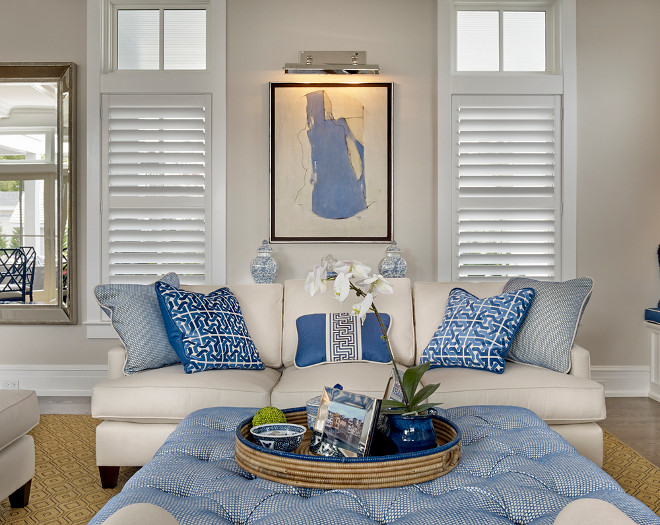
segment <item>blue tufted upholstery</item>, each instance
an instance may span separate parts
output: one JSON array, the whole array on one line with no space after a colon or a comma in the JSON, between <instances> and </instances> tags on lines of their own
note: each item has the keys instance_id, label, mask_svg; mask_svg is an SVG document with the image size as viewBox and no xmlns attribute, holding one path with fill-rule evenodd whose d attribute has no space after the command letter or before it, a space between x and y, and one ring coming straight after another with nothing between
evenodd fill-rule
<instances>
[{"instance_id":1,"label":"blue tufted upholstery","mask_svg":"<svg viewBox=\"0 0 660 525\"><path fill-rule=\"evenodd\" d=\"M138 502L152 503L165 509L183 525L240 524L298 525L315 524L422 524L435 523L463 525L519 524L550 525L559 512L571 501L583 498L594 498L612 503L639 524L660 525L660 518L638 500L626 494L616 482L593 463L578 454L572 446L530 411L517 407L472 406L440 410L441 415L454 421L462 431L462 455L458 466L448 474L429 482L399 488L370 490L329 490L298 488L261 479L245 472L234 461L235 427L256 409L220 408L202 409L188 416L176 429L150 462L128 481L121 493L110 500L90 523L98 525L120 508Z\"/></svg>"}]
</instances>

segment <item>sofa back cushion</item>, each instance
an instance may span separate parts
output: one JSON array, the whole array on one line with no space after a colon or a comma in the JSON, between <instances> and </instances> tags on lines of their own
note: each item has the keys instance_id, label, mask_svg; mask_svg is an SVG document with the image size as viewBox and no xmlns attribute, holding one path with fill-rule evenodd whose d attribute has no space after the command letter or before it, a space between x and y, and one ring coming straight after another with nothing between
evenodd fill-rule
<instances>
[{"instance_id":1,"label":"sofa back cushion","mask_svg":"<svg viewBox=\"0 0 660 525\"><path fill-rule=\"evenodd\" d=\"M453 288L459 287L479 298L491 297L502 293L505 282L462 282L415 282L413 290L413 296L415 327L416 349L416 358L414 362L418 363L424 350L429 343L435 332L442 323L449 294Z\"/></svg>"},{"instance_id":2,"label":"sofa back cushion","mask_svg":"<svg viewBox=\"0 0 660 525\"><path fill-rule=\"evenodd\" d=\"M337 300L332 292L332 286L325 294L312 297L304 290L305 279L300 279L284 281L284 312L282 346L282 360L285 367L293 367L298 343L296 320L301 316L313 313L333 313L350 312L352 305L359 301L352 292L343 303ZM379 312L387 313L391 318L389 336L394 356L397 362L407 366L412 366L415 355L411 289L410 280L406 278L393 278L387 280L393 286L394 294L380 295L376 297L375 302Z\"/></svg>"},{"instance_id":3,"label":"sofa back cushion","mask_svg":"<svg viewBox=\"0 0 660 525\"><path fill-rule=\"evenodd\" d=\"M265 366L278 369L282 364L281 354L282 342L282 305L283 287L279 282L272 284L256 284L234 285L227 286L239 302L247 327L261 359ZM206 294L218 289L220 285L182 285L183 289Z\"/></svg>"}]
</instances>

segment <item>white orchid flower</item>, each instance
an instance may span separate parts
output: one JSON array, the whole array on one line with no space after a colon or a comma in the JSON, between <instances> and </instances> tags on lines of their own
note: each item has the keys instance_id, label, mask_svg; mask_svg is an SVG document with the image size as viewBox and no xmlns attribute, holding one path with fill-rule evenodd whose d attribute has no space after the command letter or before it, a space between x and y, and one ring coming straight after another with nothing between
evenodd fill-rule
<instances>
[{"instance_id":1,"label":"white orchid flower","mask_svg":"<svg viewBox=\"0 0 660 525\"><path fill-rule=\"evenodd\" d=\"M365 318L373 303L373 295L369 292L365 297L361 303L354 304L352 308L352 313L360 319L363 324L365 319Z\"/></svg>"},{"instance_id":2,"label":"white orchid flower","mask_svg":"<svg viewBox=\"0 0 660 525\"><path fill-rule=\"evenodd\" d=\"M358 261L346 260L342 260L344 261L339 261L334 265L333 270L339 274L349 274L359 279L363 279L367 278L371 270L371 268Z\"/></svg>"},{"instance_id":3,"label":"white orchid flower","mask_svg":"<svg viewBox=\"0 0 660 525\"><path fill-rule=\"evenodd\" d=\"M325 264L324 265L315 267L314 270L308 273L305 284L305 290L313 297L318 292L324 294L327 289L327 272Z\"/></svg>"},{"instance_id":4,"label":"white orchid flower","mask_svg":"<svg viewBox=\"0 0 660 525\"><path fill-rule=\"evenodd\" d=\"M334 284L334 292L337 299L342 302L348 297L350 290L350 274L338 273L335 279Z\"/></svg>"},{"instance_id":5,"label":"white orchid flower","mask_svg":"<svg viewBox=\"0 0 660 525\"><path fill-rule=\"evenodd\" d=\"M369 278L364 279L360 284L360 286L369 286L369 291L373 293L374 291L377 292L373 295L380 294L393 294L393 288L391 284L384 279L382 275L378 274L373 274L373 276Z\"/></svg>"}]
</instances>

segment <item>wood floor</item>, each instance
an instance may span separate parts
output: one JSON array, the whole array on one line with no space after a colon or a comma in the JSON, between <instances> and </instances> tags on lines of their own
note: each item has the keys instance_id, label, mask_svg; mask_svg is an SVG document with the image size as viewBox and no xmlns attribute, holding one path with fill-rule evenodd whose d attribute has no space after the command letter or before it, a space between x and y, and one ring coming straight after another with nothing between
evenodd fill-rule
<instances>
[{"instance_id":1,"label":"wood floor","mask_svg":"<svg viewBox=\"0 0 660 525\"><path fill-rule=\"evenodd\" d=\"M648 398L606 398L607 418L598 424L611 434L635 450L649 461L660 467L660 403Z\"/></svg>"},{"instance_id":2,"label":"wood floor","mask_svg":"<svg viewBox=\"0 0 660 525\"><path fill-rule=\"evenodd\" d=\"M660 466L660 403L648 398L606 398L607 418L599 424L611 434L631 447L654 464ZM54 413L65 414L90 414L90 397L39 397L39 404L42 414Z\"/></svg>"}]
</instances>

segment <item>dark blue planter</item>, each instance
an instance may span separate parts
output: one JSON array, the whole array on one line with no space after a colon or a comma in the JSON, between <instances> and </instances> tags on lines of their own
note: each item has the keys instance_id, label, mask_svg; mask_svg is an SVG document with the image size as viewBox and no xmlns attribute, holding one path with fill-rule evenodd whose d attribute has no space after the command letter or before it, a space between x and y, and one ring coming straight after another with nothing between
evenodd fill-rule
<instances>
[{"instance_id":1,"label":"dark blue planter","mask_svg":"<svg viewBox=\"0 0 660 525\"><path fill-rule=\"evenodd\" d=\"M388 416L389 421L387 435L396 447L398 453L416 452L433 448L437 445L436 439L436 435L431 414L423 415L392 415Z\"/></svg>"}]
</instances>

